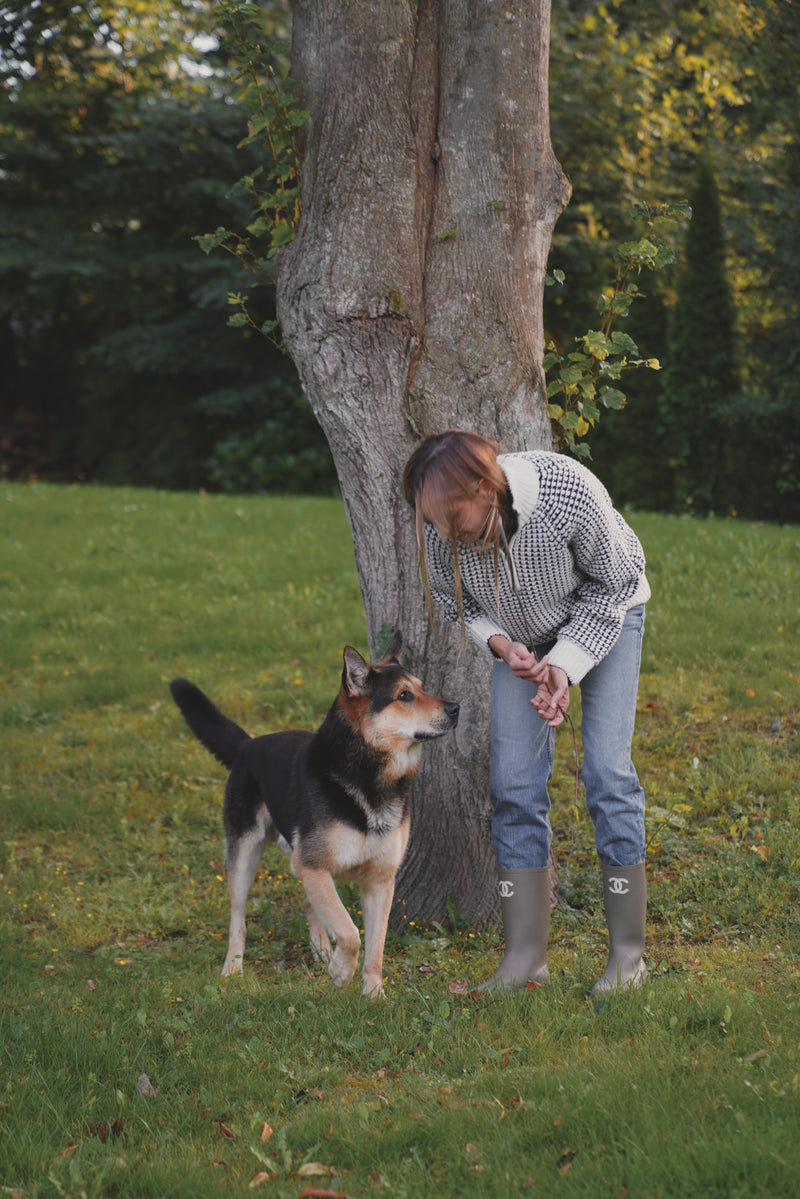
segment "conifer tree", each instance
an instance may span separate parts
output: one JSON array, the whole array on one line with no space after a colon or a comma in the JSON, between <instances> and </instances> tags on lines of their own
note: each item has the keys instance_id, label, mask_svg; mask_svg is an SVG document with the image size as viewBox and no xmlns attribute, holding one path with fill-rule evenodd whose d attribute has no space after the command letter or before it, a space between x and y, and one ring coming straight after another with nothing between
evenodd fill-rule
<instances>
[{"instance_id":1,"label":"conifer tree","mask_svg":"<svg viewBox=\"0 0 800 1199\"><path fill-rule=\"evenodd\" d=\"M724 445L725 411L739 391L739 380L735 342L735 312L725 267L725 245L719 192L710 159L703 155L697 164L690 200L693 214L686 237L683 266L679 276L676 302L671 317L661 403L668 452L674 472L676 506L706 512L721 502L724 491L725 460Z\"/></svg>"}]
</instances>

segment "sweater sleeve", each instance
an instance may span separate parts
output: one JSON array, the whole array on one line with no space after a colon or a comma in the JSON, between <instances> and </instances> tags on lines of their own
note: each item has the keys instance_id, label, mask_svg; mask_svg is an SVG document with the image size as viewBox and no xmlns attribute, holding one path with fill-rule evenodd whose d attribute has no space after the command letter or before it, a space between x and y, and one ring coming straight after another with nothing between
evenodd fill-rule
<instances>
[{"instance_id":1,"label":"sweater sleeve","mask_svg":"<svg viewBox=\"0 0 800 1199\"><path fill-rule=\"evenodd\" d=\"M646 602L650 595L645 573L645 557L639 540L613 506L607 491L593 475L577 463L572 463L566 500L549 514L556 535L563 538L570 549L580 580L570 599L568 620L560 629L556 644L549 655L550 663L564 670L574 685L611 650L618 639L626 612L633 604Z\"/></svg>"}]
</instances>

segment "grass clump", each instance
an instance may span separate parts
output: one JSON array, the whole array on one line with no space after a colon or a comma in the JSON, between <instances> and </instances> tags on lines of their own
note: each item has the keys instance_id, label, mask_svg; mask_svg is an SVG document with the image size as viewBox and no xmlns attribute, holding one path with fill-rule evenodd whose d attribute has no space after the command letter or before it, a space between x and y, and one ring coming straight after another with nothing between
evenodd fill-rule
<instances>
[{"instance_id":1,"label":"grass clump","mask_svg":"<svg viewBox=\"0 0 800 1199\"><path fill-rule=\"evenodd\" d=\"M489 1003L469 993L496 965L501 933L473 928L466 913L429 929L414 922L389 937L386 1003L364 1002L355 985L339 994L309 956L299 887L276 848L266 853L251 901L247 969L242 979L219 979L228 921L219 817L224 774L184 729L165 687L177 673L196 679L235 719L254 731L316 724L332 701L345 642L364 647L362 607L343 506L328 499L237 498L5 484L0 491L2 635L0 798L0 1188L21 1196L190 1196L257 1191L284 1199L326 1191L356 1199L371 1196L725 1196L795 1195L799 1164L800 1056L798 709L800 539L797 528L630 514L647 550L651 583L635 757L648 794L650 984L595 1011L586 995L604 960L605 933L589 819L575 807L572 739L558 736L553 812L563 900L553 916L550 986ZM343 890L358 921L357 893Z\"/></svg>"}]
</instances>

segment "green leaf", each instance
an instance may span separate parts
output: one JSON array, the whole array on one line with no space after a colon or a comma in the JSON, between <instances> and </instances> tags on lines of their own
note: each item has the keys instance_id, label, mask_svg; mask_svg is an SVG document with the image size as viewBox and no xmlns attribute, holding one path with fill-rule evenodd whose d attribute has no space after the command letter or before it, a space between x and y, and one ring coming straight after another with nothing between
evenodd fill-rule
<instances>
[{"instance_id":1,"label":"green leaf","mask_svg":"<svg viewBox=\"0 0 800 1199\"><path fill-rule=\"evenodd\" d=\"M268 232L272 225L272 221L266 217L259 217L256 221L246 227L248 232L254 236L260 236Z\"/></svg>"},{"instance_id":2,"label":"green leaf","mask_svg":"<svg viewBox=\"0 0 800 1199\"><path fill-rule=\"evenodd\" d=\"M611 336L611 340L616 351L622 353L634 355L638 353L638 347L636 343L628 334L618 331L614 331Z\"/></svg>"},{"instance_id":3,"label":"green leaf","mask_svg":"<svg viewBox=\"0 0 800 1199\"><path fill-rule=\"evenodd\" d=\"M221 245L233 235L231 231L220 226L213 232L215 233L196 236L193 238L198 244L201 250L207 255L214 249Z\"/></svg>"},{"instance_id":4,"label":"green leaf","mask_svg":"<svg viewBox=\"0 0 800 1199\"><path fill-rule=\"evenodd\" d=\"M675 253L669 246L661 245L655 257L654 266L655 269L661 269L666 266L671 265L675 260Z\"/></svg>"},{"instance_id":5,"label":"green leaf","mask_svg":"<svg viewBox=\"0 0 800 1199\"><path fill-rule=\"evenodd\" d=\"M605 407L610 409L619 410L625 406L626 402L626 396L619 390L612 388L605 387L601 389L599 398Z\"/></svg>"},{"instance_id":6,"label":"green leaf","mask_svg":"<svg viewBox=\"0 0 800 1199\"><path fill-rule=\"evenodd\" d=\"M272 237L272 247L279 247L290 243L293 239L295 234L295 226L289 221L284 219L277 222Z\"/></svg>"},{"instance_id":7,"label":"green leaf","mask_svg":"<svg viewBox=\"0 0 800 1199\"><path fill-rule=\"evenodd\" d=\"M580 339L589 351L591 356L602 361L608 356L608 343L604 334L599 331L590 331Z\"/></svg>"},{"instance_id":8,"label":"green leaf","mask_svg":"<svg viewBox=\"0 0 800 1199\"><path fill-rule=\"evenodd\" d=\"M562 381L569 386L573 386L581 380L585 372L584 366L580 364L576 364L570 366L562 367L560 373Z\"/></svg>"},{"instance_id":9,"label":"green leaf","mask_svg":"<svg viewBox=\"0 0 800 1199\"><path fill-rule=\"evenodd\" d=\"M631 298L627 292L620 292L615 295L610 303L606 305L605 311L610 311L616 316L627 316L630 310Z\"/></svg>"}]
</instances>

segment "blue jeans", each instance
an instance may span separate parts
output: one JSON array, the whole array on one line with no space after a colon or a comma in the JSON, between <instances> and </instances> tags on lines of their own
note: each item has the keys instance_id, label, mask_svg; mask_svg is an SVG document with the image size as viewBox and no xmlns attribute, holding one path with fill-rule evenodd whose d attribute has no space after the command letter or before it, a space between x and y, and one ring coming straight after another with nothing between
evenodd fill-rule
<instances>
[{"instance_id":1,"label":"blue jeans","mask_svg":"<svg viewBox=\"0 0 800 1199\"><path fill-rule=\"evenodd\" d=\"M604 866L632 866L645 858L645 797L631 759L645 610L642 604L627 612L620 636L611 651L581 681L583 762L582 773L588 810L594 825L596 850ZM549 818L550 800L547 786L553 770L555 733L529 703L536 693L536 684L517 678L503 661L496 661L493 672L491 714L490 789L493 807L492 836L496 864L501 870L547 866L552 836ZM543 656L546 647L537 647L538 656Z\"/></svg>"}]
</instances>

